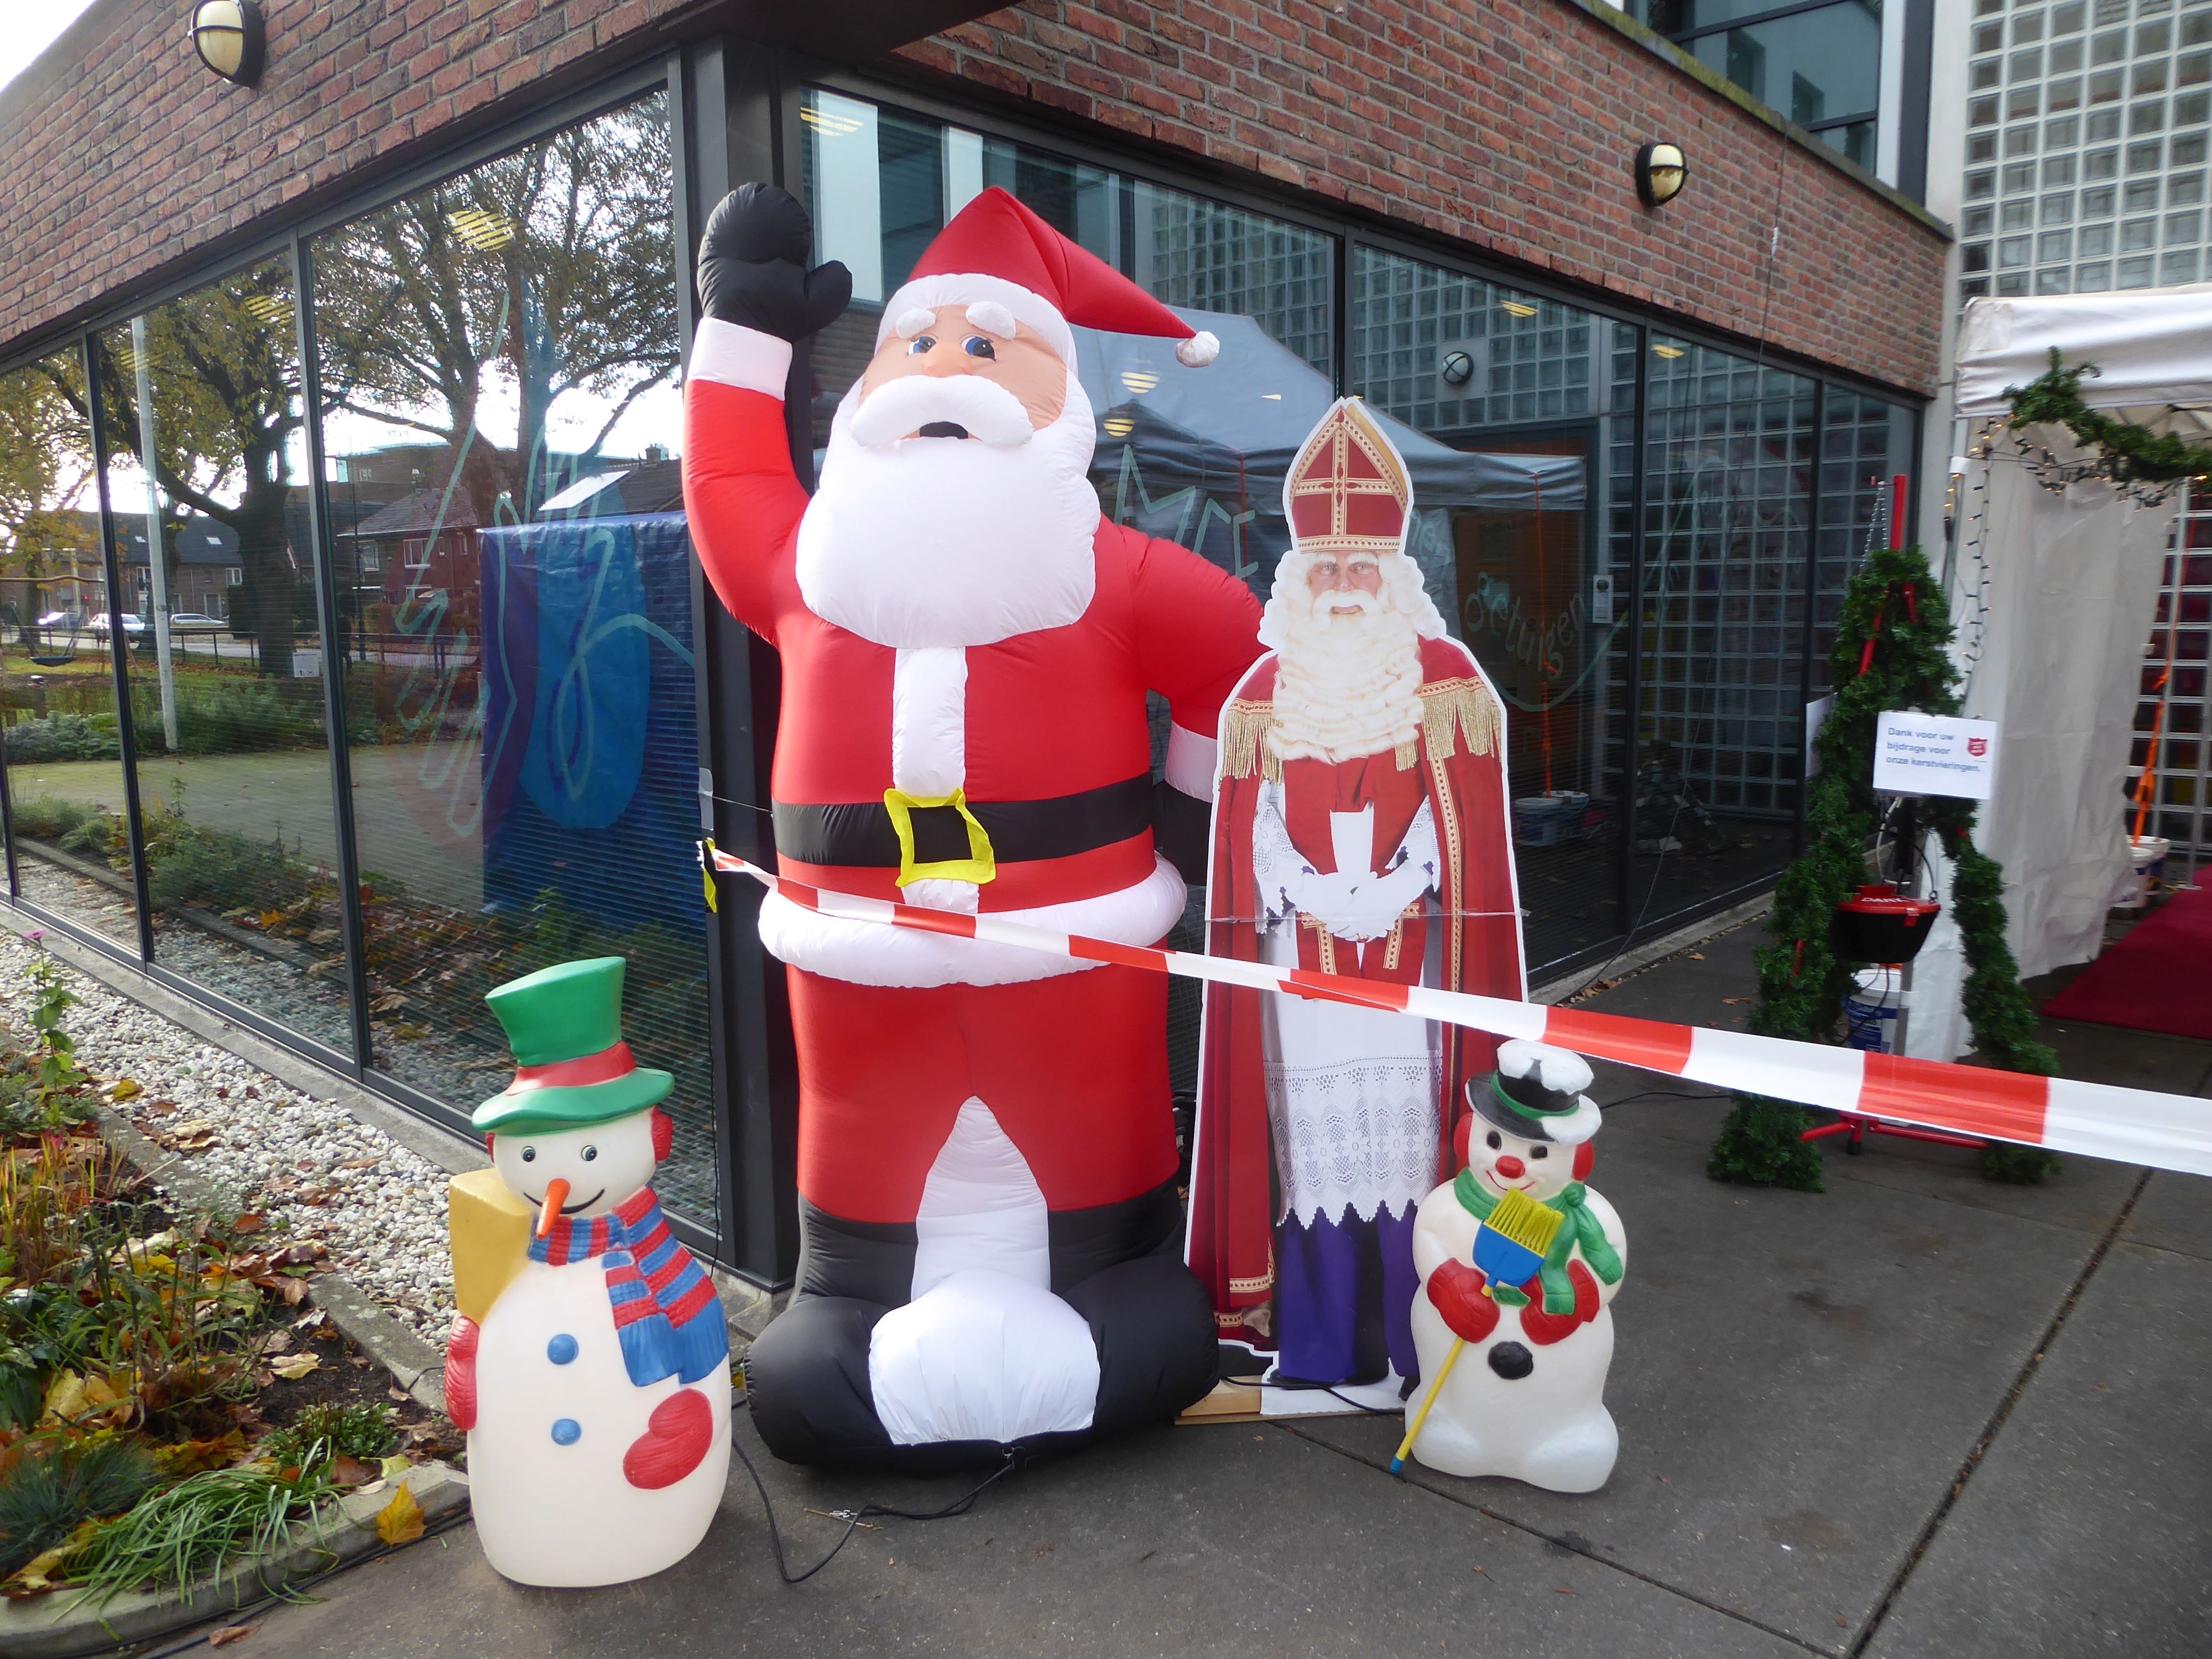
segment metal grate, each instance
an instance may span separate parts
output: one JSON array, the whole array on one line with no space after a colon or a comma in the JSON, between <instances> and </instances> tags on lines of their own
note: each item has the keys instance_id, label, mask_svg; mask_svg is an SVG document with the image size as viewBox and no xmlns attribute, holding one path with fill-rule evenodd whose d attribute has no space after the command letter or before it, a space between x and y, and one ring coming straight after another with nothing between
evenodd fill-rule
<instances>
[{"instance_id":1,"label":"metal grate","mask_svg":"<svg viewBox=\"0 0 2212 1659\"><path fill-rule=\"evenodd\" d=\"M2159 742L2156 777L2144 833L2166 838L2193 873L2212 854L2212 725L2207 721L2212 706L2212 492L2191 489L2184 495L2173 549L2170 551L2142 670L2130 771L2130 799L2147 763L2154 730Z\"/></svg>"}]
</instances>

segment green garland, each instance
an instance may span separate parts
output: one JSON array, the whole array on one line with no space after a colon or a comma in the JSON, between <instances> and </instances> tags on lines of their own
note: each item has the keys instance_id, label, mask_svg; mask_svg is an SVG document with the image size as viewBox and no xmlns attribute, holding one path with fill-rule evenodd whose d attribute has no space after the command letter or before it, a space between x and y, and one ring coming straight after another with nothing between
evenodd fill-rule
<instances>
[{"instance_id":1,"label":"green garland","mask_svg":"<svg viewBox=\"0 0 2212 1659\"><path fill-rule=\"evenodd\" d=\"M1853 970L1830 949L1830 928L1836 908L1866 877L1864 851L1872 842L1881 808L1871 786L1876 726L1883 710L1911 709L1948 715L1959 713L1947 599L1918 549L1875 550L1853 579L1845 598L1829 664L1835 702L1815 743L1821 774L1808 787L1808 849L1780 877L1768 928L1777 942L1755 952L1761 999L1751 1028L1762 1035L1833 1044ZM1920 822L1937 833L1954 869L1952 908L1970 970L1961 1000L1981 1059L2005 1069L2047 1075L2056 1071L2056 1054L2034 1039L2037 1018L2018 982L2017 966L2006 942L2002 867L1972 844L1975 803L1929 796L1920 803ZM1814 1121L1805 1108L1760 1097L1740 1097L1712 1150L1707 1172L1717 1180L1821 1191L1822 1158L1801 1136ZM1985 1177L2033 1183L2058 1167L2055 1157L2039 1149L1993 1145L1982 1156ZM1876 641L1865 673L1859 667L1869 638Z\"/></svg>"},{"instance_id":2,"label":"green garland","mask_svg":"<svg viewBox=\"0 0 2212 1659\"><path fill-rule=\"evenodd\" d=\"M2008 424L2015 429L2045 423L2064 425L2081 446L2097 452L2096 471L2113 483L2165 483L2212 475L2212 447L2191 443L2174 433L2154 433L2090 408L2080 395L2083 376L2099 376L2097 366L2087 362L2072 369L2064 368L2059 349L2051 349L2051 368L2027 386L2004 388L2012 411Z\"/></svg>"}]
</instances>

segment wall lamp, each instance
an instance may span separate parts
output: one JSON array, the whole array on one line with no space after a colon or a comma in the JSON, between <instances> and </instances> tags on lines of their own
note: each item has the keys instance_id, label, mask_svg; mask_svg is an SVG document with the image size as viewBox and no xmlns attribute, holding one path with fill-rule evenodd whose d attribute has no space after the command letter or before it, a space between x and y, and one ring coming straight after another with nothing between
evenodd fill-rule
<instances>
[{"instance_id":1,"label":"wall lamp","mask_svg":"<svg viewBox=\"0 0 2212 1659\"><path fill-rule=\"evenodd\" d=\"M225 79L249 88L256 84L263 66L265 46L264 27L259 7L253 0L202 0L192 15L191 38L198 57L210 70Z\"/></svg>"},{"instance_id":2,"label":"wall lamp","mask_svg":"<svg viewBox=\"0 0 2212 1659\"><path fill-rule=\"evenodd\" d=\"M1638 193L1646 208L1656 208L1674 198L1683 188L1686 179L1686 161L1682 149L1670 143L1656 142L1644 143L1635 155L1635 173Z\"/></svg>"}]
</instances>

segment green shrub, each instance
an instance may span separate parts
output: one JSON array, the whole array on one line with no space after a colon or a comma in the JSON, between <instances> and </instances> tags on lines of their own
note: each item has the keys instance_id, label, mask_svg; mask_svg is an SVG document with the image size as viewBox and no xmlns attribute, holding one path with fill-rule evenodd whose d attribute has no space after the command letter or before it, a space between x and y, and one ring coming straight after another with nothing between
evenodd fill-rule
<instances>
[{"instance_id":1,"label":"green shrub","mask_svg":"<svg viewBox=\"0 0 2212 1659\"><path fill-rule=\"evenodd\" d=\"M112 718L104 720L74 714L59 713L21 721L5 728L4 757L11 765L118 758L119 745Z\"/></svg>"},{"instance_id":2,"label":"green shrub","mask_svg":"<svg viewBox=\"0 0 2212 1659\"><path fill-rule=\"evenodd\" d=\"M305 1467L315 1455L318 1446L325 1449L324 1455L343 1455L368 1462L380 1459L394 1450L399 1436L392 1408L378 1401L362 1401L345 1406L333 1401L319 1401L304 1407L292 1425L270 1435L262 1444L262 1455L279 1467Z\"/></svg>"},{"instance_id":3,"label":"green shrub","mask_svg":"<svg viewBox=\"0 0 2212 1659\"><path fill-rule=\"evenodd\" d=\"M288 853L281 838L259 841L230 831L193 823L186 817L182 802L173 800L145 817L149 893L155 906L191 905L220 912L242 908L281 908L305 896L312 885L312 871Z\"/></svg>"},{"instance_id":4,"label":"green shrub","mask_svg":"<svg viewBox=\"0 0 2212 1659\"><path fill-rule=\"evenodd\" d=\"M179 753L227 754L324 745L322 688L319 679L283 680L234 674L214 676L179 673L174 679ZM140 675L131 681L134 726L142 752L152 754L165 749L158 680Z\"/></svg>"},{"instance_id":5,"label":"green shrub","mask_svg":"<svg viewBox=\"0 0 2212 1659\"><path fill-rule=\"evenodd\" d=\"M103 808L49 796L41 796L12 802L12 822L15 833L34 839L57 841L94 817L103 815Z\"/></svg>"},{"instance_id":6,"label":"green shrub","mask_svg":"<svg viewBox=\"0 0 2212 1659\"><path fill-rule=\"evenodd\" d=\"M111 1439L70 1449L27 1449L0 1477L0 1577L9 1575L39 1555L66 1541L84 1521L119 1516L129 1510L157 1483L157 1465L146 1449L134 1442Z\"/></svg>"},{"instance_id":7,"label":"green shrub","mask_svg":"<svg viewBox=\"0 0 2212 1659\"><path fill-rule=\"evenodd\" d=\"M94 1534L64 1565L70 1577L82 1583L86 1597L99 1606L123 1593L148 1584L182 1586L191 1600L191 1586L240 1557L266 1553L282 1542L293 1524L319 1517L325 1504L337 1496L326 1458L313 1466L282 1472L259 1463L204 1472L141 1502L119 1520Z\"/></svg>"}]
</instances>

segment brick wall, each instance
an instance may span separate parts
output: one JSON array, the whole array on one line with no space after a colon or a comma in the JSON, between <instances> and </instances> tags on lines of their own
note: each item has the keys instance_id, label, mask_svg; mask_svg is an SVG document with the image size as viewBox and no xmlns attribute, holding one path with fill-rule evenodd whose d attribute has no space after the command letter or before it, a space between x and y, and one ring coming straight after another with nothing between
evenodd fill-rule
<instances>
[{"instance_id":1,"label":"brick wall","mask_svg":"<svg viewBox=\"0 0 2212 1659\"><path fill-rule=\"evenodd\" d=\"M1912 389L1931 386L1938 357L1943 242L1934 230L1568 0L1032 0L902 50L895 69L1088 125L1103 137L1244 171L1650 305ZM267 0L270 64L257 91L232 88L199 66L184 34L185 0L99 0L44 65L0 94L0 146L9 175L0 211L0 349L120 286L252 234L258 221L307 196L331 197L374 159L434 146L642 50L702 9L696 0ZM1654 215L1637 204L1630 167L1636 145L1663 134L1687 149L1693 175L1683 198ZM1770 286L1769 234L1779 198L1782 234Z\"/></svg>"},{"instance_id":2,"label":"brick wall","mask_svg":"<svg viewBox=\"0 0 2212 1659\"><path fill-rule=\"evenodd\" d=\"M1034 0L902 50L904 68L1059 112L1146 143L1243 170L1674 313L1923 392L1932 388L1939 360L1945 240L1935 229L1743 108L1741 95L1699 83L1617 26L1565 0ZM1665 137L1687 151L1692 180L1680 198L1656 213L1643 210L1633 188L1632 155L1641 143ZM1769 245L1779 200L1781 235L1769 293Z\"/></svg>"},{"instance_id":3,"label":"brick wall","mask_svg":"<svg viewBox=\"0 0 2212 1659\"><path fill-rule=\"evenodd\" d=\"M602 60L647 45L659 21L692 0L263 0L269 58L258 88L249 91L221 80L199 64L187 35L190 0L99 0L43 63L0 95L0 149L8 175L0 211L0 353L9 340L70 313L109 290L247 230L256 220L392 151L495 114L495 103L521 104L547 79L581 80Z\"/></svg>"}]
</instances>

